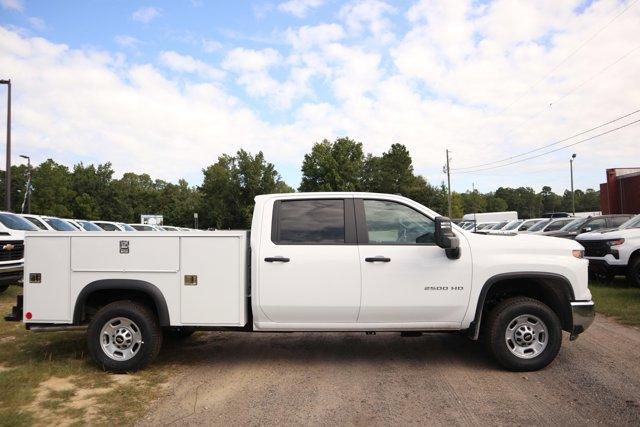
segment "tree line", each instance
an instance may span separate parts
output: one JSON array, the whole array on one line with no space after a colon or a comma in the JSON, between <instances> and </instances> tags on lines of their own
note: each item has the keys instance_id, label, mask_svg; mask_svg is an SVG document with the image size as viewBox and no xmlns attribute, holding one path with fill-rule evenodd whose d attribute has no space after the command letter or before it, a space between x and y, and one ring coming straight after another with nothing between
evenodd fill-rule
<instances>
[{"instance_id":1,"label":"tree line","mask_svg":"<svg viewBox=\"0 0 640 427\"><path fill-rule=\"evenodd\" d=\"M200 228L246 228L250 226L254 197L261 194L296 191L285 183L273 164L267 161L261 151L255 155L240 149L235 155L222 154L214 164L203 169L203 183L198 186L192 186L182 179L176 184L153 178L147 174L126 173L120 178L115 178L111 162L96 165L79 163L70 168L50 159L32 168L31 212L68 218L98 219L128 222L139 222L141 214L162 214L166 224L189 227L193 226L194 213L198 213ZM315 144L305 156L301 166L302 176L298 191L362 191L401 194L446 215L447 210L447 190L445 184L434 185L415 173L410 153L403 144L392 144L387 151L378 156L364 153L362 144L349 138L339 138L332 142L327 140ZM550 187L546 186L538 194L530 187L509 188L500 186L495 192L482 193L478 191L452 192L452 216L457 219L466 213L515 210L521 218L539 217L543 212L571 211L571 193L567 190L561 196L552 192ZM11 198L13 210L19 212L23 203L26 186L27 169L25 165L12 166ZM588 190L575 190L576 211L599 211L599 191ZM0 188L0 200L4 200L4 184Z\"/></svg>"}]
</instances>

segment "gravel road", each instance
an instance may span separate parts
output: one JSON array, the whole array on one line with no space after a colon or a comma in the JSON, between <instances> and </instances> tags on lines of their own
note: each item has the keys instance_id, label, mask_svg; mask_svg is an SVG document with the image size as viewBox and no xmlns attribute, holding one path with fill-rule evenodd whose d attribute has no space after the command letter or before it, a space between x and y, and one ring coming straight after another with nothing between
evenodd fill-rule
<instances>
[{"instance_id":1,"label":"gravel road","mask_svg":"<svg viewBox=\"0 0 640 427\"><path fill-rule=\"evenodd\" d=\"M565 333L563 347L556 361L543 371L531 373L510 373L497 367L480 346L462 336L453 334L428 334L420 337L402 338L398 334L384 333L369 337L361 333L339 334L305 333L279 334L211 333L201 332L181 344L170 343L163 349L161 358L170 373L166 394L152 405L142 425L288 425L292 424L355 425L409 424L450 425L489 424L508 425L582 425L589 423L612 425L640 425L640 330L620 325L599 315L593 326L575 342L571 343Z\"/></svg>"}]
</instances>

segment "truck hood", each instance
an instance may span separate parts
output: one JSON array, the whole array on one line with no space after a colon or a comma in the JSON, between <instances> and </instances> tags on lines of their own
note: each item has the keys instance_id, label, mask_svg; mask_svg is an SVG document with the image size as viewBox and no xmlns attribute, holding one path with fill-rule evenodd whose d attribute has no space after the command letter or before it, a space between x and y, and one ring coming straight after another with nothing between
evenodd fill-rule
<instances>
[{"instance_id":1,"label":"truck hood","mask_svg":"<svg viewBox=\"0 0 640 427\"><path fill-rule=\"evenodd\" d=\"M465 233L465 235L472 246L472 250L484 250L504 252L510 252L516 254L543 254L548 255L553 254L570 255L572 250L580 250L584 248L574 240L568 239L550 238L549 236L530 234L510 234L506 235L490 234L486 235L470 233Z\"/></svg>"},{"instance_id":2,"label":"truck hood","mask_svg":"<svg viewBox=\"0 0 640 427\"><path fill-rule=\"evenodd\" d=\"M610 240L622 238L636 237L640 236L640 228L630 228L628 229L611 229L599 230L587 233L583 233L576 238L577 241L590 240L588 241L601 240Z\"/></svg>"}]
</instances>

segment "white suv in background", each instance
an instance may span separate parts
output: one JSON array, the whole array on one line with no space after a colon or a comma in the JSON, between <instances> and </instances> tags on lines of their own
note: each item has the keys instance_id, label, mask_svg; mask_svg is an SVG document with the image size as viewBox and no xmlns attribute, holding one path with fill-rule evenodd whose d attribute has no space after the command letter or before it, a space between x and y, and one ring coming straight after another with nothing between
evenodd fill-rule
<instances>
[{"instance_id":1,"label":"white suv in background","mask_svg":"<svg viewBox=\"0 0 640 427\"><path fill-rule=\"evenodd\" d=\"M580 234L575 238L585 249L585 256L589 261L589 268L591 272L604 274L609 277L619 274L626 275L629 281L634 285L640 287L640 214L623 223L618 229L613 230L607 229Z\"/></svg>"},{"instance_id":2,"label":"white suv in background","mask_svg":"<svg viewBox=\"0 0 640 427\"><path fill-rule=\"evenodd\" d=\"M55 231L79 231L75 226L68 222L62 219L55 217L42 215L26 214L19 214L19 215L33 224L38 228L42 230Z\"/></svg>"},{"instance_id":3,"label":"white suv in background","mask_svg":"<svg viewBox=\"0 0 640 427\"><path fill-rule=\"evenodd\" d=\"M0 293L4 292L11 284L18 284L22 281L24 261L24 239L25 231L38 231L36 227L24 219L12 213L6 212L0 212Z\"/></svg>"}]
</instances>

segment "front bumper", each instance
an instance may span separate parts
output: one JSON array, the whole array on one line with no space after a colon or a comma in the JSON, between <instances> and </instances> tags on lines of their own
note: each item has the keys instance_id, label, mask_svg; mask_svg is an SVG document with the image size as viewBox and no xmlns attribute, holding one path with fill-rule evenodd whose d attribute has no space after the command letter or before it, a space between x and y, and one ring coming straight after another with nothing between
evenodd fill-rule
<instances>
[{"instance_id":1,"label":"front bumper","mask_svg":"<svg viewBox=\"0 0 640 427\"><path fill-rule=\"evenodd\" d=\"M589 271L592 273L609 274L618 275L622 275L626 274L626 265L617 265L609 263L606 259L601 259L587 258L589 262Z\"/></svg>"},{"instance_id":2,"label":"front bumper","mask_svg":"<svg viewBox=\"0 0 640 427\"><path fill-rule=\"evenodd\" d=\"M23 263L17 263L19 264L0 265L0 285L11 284L18 284L22 282L23 274Z\"/></svg>"},{"instance_id":3,"label":"front bumper","mask_svg":"<svg viewBox=\"0 0 640 427\"><path fill-rule=\"evenodd\" d=\"M572 318L572 328L570 338L570 340L574 340L592 324L595 318L595 305L593 301L577 301L575 302L571 302Z\"/></svg>"}]
</instances>

